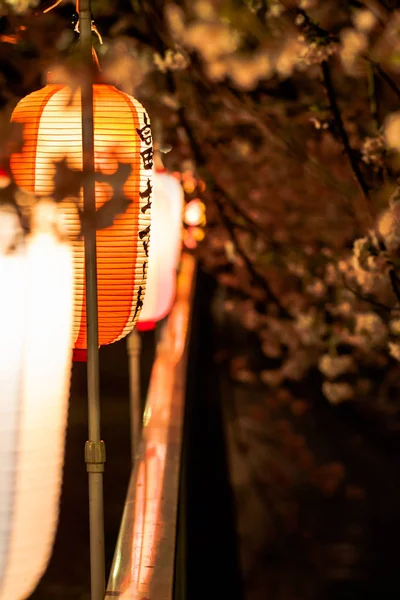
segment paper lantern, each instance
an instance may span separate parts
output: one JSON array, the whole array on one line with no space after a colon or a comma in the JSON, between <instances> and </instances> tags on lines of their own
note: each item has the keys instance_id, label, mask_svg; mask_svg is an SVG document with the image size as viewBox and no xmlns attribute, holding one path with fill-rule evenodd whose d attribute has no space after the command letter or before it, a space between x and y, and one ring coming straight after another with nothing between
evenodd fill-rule
<instances>
[{"instance_id":1,"label":"paper lantern","mask_svg":"<svg viewBox=\"0 0 400 600\"><path fill-rule=\"evenodd\" d=\"M189 226L194 226L205 225L205 204L199 199L197 198L190 201L186 206L184 212L184 222Z\"/></svg>"},{"instance_id":2,"label":"paper lantern","mask_svg":"<svg viewBox=\"0 0 400 600\"><path fill-rule=\"evenodd\" d=\"M158 321L165 317L171 310L175 296L176 284L176 272L180 258L181 242L182 215L184 199L184 194L181 186L175 177L165 172L154 172L154 179L153 208L151 225L152 231L152 241L150 246L146 296L138 322Z\"/></svg>"},{"instance_id":3,"label":"paper lantern","mask_svg":"<svg viewBox=\"0 0 400 600\"><path fill-rule=\"evenodd\" d=\"M153 157L152 140L148 115L137 100L109 85L97 84L93 86L94 100L94 125L95 171L102 174L101 181L96 181L96 209L100 207L113 196L112 180L106 177L116 172L119 162L132 165L131 174L123 184L123 193L130 202L123 213L117 216L112 225L97 232L98 309L99 345L108 344L125 336L132 328L140 312L144 297L149 247ZM22 99L13 112L12 120L24 126L24 145L21 153L12 154L10 165L16 181L19 186L40 195L51 196L54 192L55 163L66 159L68 168L82 170L81 96L79 88L72 92L69 86L58 84L48 84L42 89ZM61 202L69 232L74 239L75 280L74 347L78 349L87 348L84 269L84 243L79 235L80 229L76 203L71 199ZM79 203L82 209L82 192Z\"/></svg>"},{"instance_id":4,"label":"paper lantern","mask_svg":"<svg viewBox=\"0 0 400 600\"><path fill-rule=\"evenodd\" d=\"M137 331L142 332L154 330L158 322L154 321L143 321L143 322L139 320L136 324L136 327Z\"/></svg>"},{"instance_id":5,"label":"paper lantern","mask_svg":"<svg viewBox=\"0 0 400 600\"><path fill-rule=\"evenodd\" d=\"M73 259L71 250L53 233L55 203L39 203L38 222L28 240L24 243L15 209L3 205L0 209L0 413L0 600L23 600L30 595L44 571L51 554L57 524L62 473L70 378L73 301ZM52 225L46 230L45 223Z\"/></svg>"},{"instance_id":6,"label":"paper lantern","mask_svg":"<svg viewBox=\"0 0 400 600\"><path fill-rule=\"evenodd\" d=\"M86 363L87 361L87 350L85 349L74 349L72 359L73 362L81 362Z\"/></svg>"}]
</instances>

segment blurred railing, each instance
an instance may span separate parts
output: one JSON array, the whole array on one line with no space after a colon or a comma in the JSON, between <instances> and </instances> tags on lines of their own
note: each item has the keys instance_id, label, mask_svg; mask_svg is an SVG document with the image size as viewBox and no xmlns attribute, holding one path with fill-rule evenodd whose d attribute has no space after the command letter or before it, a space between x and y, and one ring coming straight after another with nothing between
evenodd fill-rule
<instances>
[{"instance_id":1,"label":"blurred railing","mask_svg":"<svg viewBox=\"0 0 400 600\"><path fill-rule=\"evenodd\" d=\"M195 262L192 256L184 253L178 278L176 302L163 328L157 348L143 419L143 431L130 482L106 594L106 599L135 600L146 598L153 600L171 600L173 596L178 509L179 479L181 458L189 330L195 274Z\"/></svg>"}]
</instances>

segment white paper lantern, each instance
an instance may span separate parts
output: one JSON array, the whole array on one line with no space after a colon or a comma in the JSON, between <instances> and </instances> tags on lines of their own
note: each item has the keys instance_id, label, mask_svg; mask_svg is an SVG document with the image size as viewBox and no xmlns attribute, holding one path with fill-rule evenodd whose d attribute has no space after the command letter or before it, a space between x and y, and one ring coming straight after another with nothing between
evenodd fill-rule
<instances>
[{"instance_id":1,"label":"white paper lantern","mask_svg":"<svg viewBox=\"0 0 400 600\"><path fill-rule=\"evenodd\" d=\"M175 177L165 172L155 172L153 178L153 195L151 225L151 240L150 244L146 294L138 322L142 323L151 321L156 322L167 316L172 307L175 296L176 286L176 272L179 262L181 247L181 237L184 194L182 187Z\"/></svg>"},{"instance_id":2,"label":"white paper lantern","mask_svg":"<svg viewBox=\"0 0 400 600\"><path fill-rule=\"evenodd\" d=\"M57 525L64 453L70 376L73 303L73 266L71 250L54 233L54 217L56 210L54 203L44 201L39 203L33 232L25 242L20 235L18 217L11 207L0 209L0 463L0 600L23 600L31 594L44 571L50 558Z\"/></svg>"}]
</instances>

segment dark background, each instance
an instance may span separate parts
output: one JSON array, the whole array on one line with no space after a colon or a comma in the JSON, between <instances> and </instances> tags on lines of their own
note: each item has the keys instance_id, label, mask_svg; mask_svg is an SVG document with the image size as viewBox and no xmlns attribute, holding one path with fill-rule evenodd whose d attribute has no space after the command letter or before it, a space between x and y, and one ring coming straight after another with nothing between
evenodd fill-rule
<instances>
[{"instance_id":1,"label":"dark background","mask_svg":"<svg viewBox=\"0 0 400 600\"><path fill-rule=\"evenodd\" d=\"M313 409L296 418L284 407L271 412L266 406L266 388L259 385L244 385L232 380L228 360L244 349L258 353L254 341L234 322L229 322L220 310L210 310L217 289L211 277L201 273L197 282L188 369L187 395L180 492L176 566L175 600L205 598L242 598L242 584L249 600L268 598L275 600L398 599L400 595L400 579L398 575L398 541L400 537L400 477L399 468L400 448L398 431L389 430L377 421L362 417L349 406L333 407L309 393ZM90 600L87 475L83 455L87 432L85 364L77 363L73 368L64 478L59 526L51 563L31 600ZM106 553L106 567L109 572L119 529L130 472L129 383L126 341L101 349L102 430L108 448L104 484ZM306 439L318 461L342 464L345 474L343 481L333 493L324 493L310 486L293 483L287 494L297 507L298 525L291 533L279 529L279 518L270 499L271 485L268 481L271 441L259 433L269 431L283 417ZM154 331L142 334L142 376L144 393L150 374L155 342ZM227 456L226 431L232 424L238 435ZM242 557L242 574L238 570L238 554ZM223 350L227 360L214 360ZM232 527L235 517L238 521L238 533ZM275 526L275 537L271 537L270 523ZM284 464L286 458L283 454L276 459ZM231 468L230 479L227 473L228 460Z\"/></svg>"}]
</instances>

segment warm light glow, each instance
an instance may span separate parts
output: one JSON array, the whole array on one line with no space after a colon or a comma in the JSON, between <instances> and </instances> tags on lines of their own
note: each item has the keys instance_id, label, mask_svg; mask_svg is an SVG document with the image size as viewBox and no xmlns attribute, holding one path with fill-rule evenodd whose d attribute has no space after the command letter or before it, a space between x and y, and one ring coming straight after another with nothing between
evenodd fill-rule
<instances>
[{"instance_id":1,"label":"warm light glow","mask_svg":"<svg viewBox=\"0 0 400 600\"><path fill-rule=\"evenodd\" d=\"M0 189L4 189L5 188L11 183L11 179L10 177L4 170L0 169Z\"/></svg>"},{"instance_id":2,"label":"warm light glow","mask_svg":"<svg viewBox=\"0 0 400 600\"><path fill-rule=\"evenodd\" d=\"M167 324L163 338L160 343L156 360L153 369L143 423L144 450L138 465L136 480L136 489L131 542L131 555L126 551L125 561L129 562L129 574L120 585L121 600L140 597L148 587L154 571L153 566L157 559L158 545L163 533L163 500L164 480L173 406L176 399L174 366L181 358L188 330L190 293L194 270L194 261L185 254L178 282L178 294Z\"/></svg>"},{"instance_id":3,"label":"warm light glow","mask_svg":"<svg viewBox=\"0 0 400 600\"><path fill-rule=\"evenodd\" d=\"M171 174L155 172L154 177L154 186L153 207L151 227L151 242L150 246L146 296L140 317L138 322L158 321L165 317L171 310L175 296L176 286L176 273L179 261L181 246L181 232L184 195L181 186Z\"/></svg>"},{"instance_id":4,"label":"warm light glow","mask_svg":"<svg viewBox=\"0 0 400 600\"><path fill-rule=\"evenodd\" d=\"M190 233L196 242L199 242L203 240L205 236L205 234L204 229L203 229L199 227L191 227L190 229Z\"/></svg>"},{"instance_id":5,"label":"warm light glow","mask_svg":"<svg viewBox=\"0 0 400 600\"><path fill-rule=\"evenodd\" d=\"M172 588L165 585L165 575L174 571L174 552L165 552L166 547L174 547L176 534L178 485L179 481L179 456L182 439L182 425L184 401L185 379L190 312L195 272L195 259L184 252L178 277L176 298L157 347L157 354L153 367L147 400L143 418L143 438L136 457L134 472L129 487L117 549L105 598L117 597L121 600L169 597ZM160 589L160 579L164 579L164 583Z\"/></svg>"},{"instance_id":6,"label":"warm light glow","mask_svg":"<svg viewBox=\"0 0 400 600\"><path fill-rule=\"evenodd\" d=\"M134 546L141 551L136 553L132 556L131 577L130 581L136 582L136 589L139 593L141 587L147 584L149 573L149 565L153 564L155 558L154 554L156 537L158 526L158 519L161 502L161 496L165 467L166 445L154 443L149 445L146 449L144 461L139 465L138 484L142 486L141 492L137 499L135 507L133 538Z\"/></svg>"},{"instance_id":7,"label":"warm light glow","mask_svg":"<svg viewBox=\"0 0 400 600\"><path fill-rule=\"evenodd\" d=\"M124 193L131 201L125 212L117 217L112 226L97 232L98 305L99 309L99 345L116 341L130 332L140 312L145 293L150 229L150 216L152 181L152 141L147 113L137 100L109 85L94 85L94 113L95 169L109 175L116 171L118 163L130 163L133 171L123 186ZM21 100L14 111L12 120L24 125L24 144L22 152L11 157L11 167L18 186L40 195L51 195L54 190L53 177L55 173L54 163L66 157L68 166L73 169L82 170L81 98L79 89L73 92L66 85L50 84ZM66 225L73 241L75 268L75 281L74 348L86 348L86 327L84 265L84 250L77 210L74 199L60 203ZM108 182L96 182L96 205L99 209L114 193ZM82 209L82 196L79 203Z\"/></svg>"},{"instance_id":8,"label":"warm light glow","mask_svg":"<svg viewBox=\"0 0 400 600\"><path fill-rule=\"evenodd\" d=\"M184 213L184 222L189 226L194 226L205 225L205 204L199 199L197 198L192 200L186 205Z\"/></svg>"},{"instance_id":9,"label":"warm light glow","mask_svg":"<svg viewBox=\"0 0 400 600\"><path fill-rule=\"evenodd\" d=\"M196 249L197 245L197 243L193 236L191 232L192 228L183 231L183 240L184 244L187 249L192 250Z\"/></svg>"},{"instance_id":10,"label":"warm light glow","mask_svg":"<svg viewBox=\"0 0 400 600\"><path fill-rule=\"evenodd\" d=\"M193 276L193 265L188 259L188 255L184 253L182 260L182 266L179 273L177 285L178 289L178 293L174 309L171 313L168 319L168 327L164 329L164 333L159 345L159 351L165 353L173 364L177 364L182 357L186 340L186 336L189 319L189 304L184 300L190 296L191 279Z\"/></svg>"},{"instance_id":11,"label":"warm light glow","mask_svg":"<svg viewBox=\"0 0 400 600\"><path fill-rule=\"evenodd\" d=\"M34 230L27 242L23 242L17 219L14 223L15 243L7 248L1 243L0 261L0 468L0 600L23 600L31 594L44 571L50 558L58 519L70 377L73 300L73 262L71 250L46 225L53 221L55 203L40 203L41 215L48 217L39 229ZM0 213L0 224L4 216L4 208ZM8 223L12 210L8 207Z\"/></svg>"}]
</instances>

